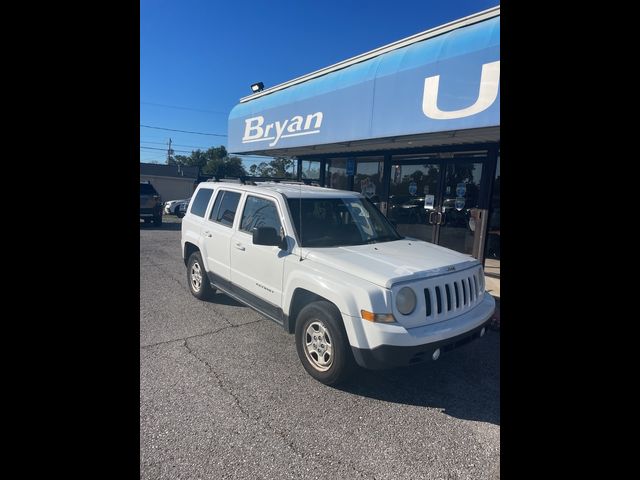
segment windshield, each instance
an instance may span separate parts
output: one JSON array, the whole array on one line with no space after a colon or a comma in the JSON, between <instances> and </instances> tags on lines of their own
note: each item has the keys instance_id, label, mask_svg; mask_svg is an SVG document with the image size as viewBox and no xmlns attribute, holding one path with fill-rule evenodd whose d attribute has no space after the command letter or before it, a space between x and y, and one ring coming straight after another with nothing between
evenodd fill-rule
<instances>
[{"instance_id":1,"label":"windshield","mask_svg":"<svg viewBox=\"0 0 640 480\"><path fill-rule=\"evenodd\" d=\"M384 216L368 199L355 197L345 198L319 198L287 199L296 231L303 247L333 247L393 241L398 240L402 238ZM302 228L299 227L302 220Z\"/></svg>"}]
</instances>

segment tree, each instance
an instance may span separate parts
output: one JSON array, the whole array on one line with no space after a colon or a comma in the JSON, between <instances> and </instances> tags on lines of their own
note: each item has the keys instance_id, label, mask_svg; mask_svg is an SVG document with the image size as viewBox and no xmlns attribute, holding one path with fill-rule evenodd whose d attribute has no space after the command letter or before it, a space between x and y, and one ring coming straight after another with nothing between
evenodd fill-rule
<instances>
[{"instance_id":1,"label":"tree","mask_svg":"<svg viewBox=\"0 0 640 480\"><path fill-rule=\"evenodd\" d=\"M257 165L252 165L249 169L251 176L268 177L293 178L295 176L293 172L293 167L295 163L293 159L282 157L278 157L268 162L262 162Z\"/></svg>"},{"instance_id":2,"label":"tree","mask_svg":"<svg viewBox=\"0 0 640 480\"><path fill-rule=\"evenodd\" d=\"M235 177L246 176L247 172L242 164L242 159L238 157L225 157L218 159L210 159L202 170L203 173L207 175L213 175L223 177Z\"/></svg>"},{"instance_id":3,"label":"tree","mask_svg":"<svg viewBox=\"0 0 640 480\"><path fill-rule=\"evenodd\" d=\"M231 177L246 176L247 172L242 164L242 160L238 157L229 157L225 147L222 146L218 147L212 147L204 151L199 149L195 150L188 156L180 155L176 155L173 159L176 165L185 166L195 166L199 167L201 172L206 175L226 176Z\"/></svg>"}]
</instances>

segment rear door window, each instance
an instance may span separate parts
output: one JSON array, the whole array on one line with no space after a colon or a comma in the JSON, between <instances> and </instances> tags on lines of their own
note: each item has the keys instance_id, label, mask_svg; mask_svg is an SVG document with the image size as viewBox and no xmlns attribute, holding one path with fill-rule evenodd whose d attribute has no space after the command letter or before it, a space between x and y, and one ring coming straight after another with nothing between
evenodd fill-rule
<instances>
[{"instance_id":1,"label":"rear door window","mask_svg":"<svg viewBox=\"0 0 640 480\"><path fill-rule=\"evenodd\" d=\"M241 193L224 190L220 190L216 197L210 216L210 220L219 223L228 227L232 227L235 217L236 212L241 195Z\"/></svg>"}]
</instances>

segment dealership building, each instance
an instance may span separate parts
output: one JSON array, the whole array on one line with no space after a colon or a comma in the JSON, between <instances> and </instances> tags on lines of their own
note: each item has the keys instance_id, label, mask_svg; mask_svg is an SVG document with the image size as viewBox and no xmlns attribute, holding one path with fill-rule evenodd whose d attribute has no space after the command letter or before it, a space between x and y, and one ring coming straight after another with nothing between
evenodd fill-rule
<instances>
[{"instance_id":1,"label":"dealership building","mask_svg":"<svg viewBox=\"0 0 640 480\"><path fill-rule=\"evenodd\" d=\"M228 151L232 153L290 157L297 160L298 177L329 187L361 192L375 203L396 226L400 233L472 255L484 262L486 274L500 276L500 11L498 6L409 37L243 98L230 114L228 128Z\"/></svg>"}]
</instances>

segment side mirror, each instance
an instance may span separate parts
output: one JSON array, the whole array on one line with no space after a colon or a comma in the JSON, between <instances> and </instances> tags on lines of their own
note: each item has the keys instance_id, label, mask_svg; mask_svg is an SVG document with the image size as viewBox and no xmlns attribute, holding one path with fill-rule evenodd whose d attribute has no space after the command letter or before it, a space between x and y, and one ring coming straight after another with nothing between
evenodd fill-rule
<instances>
[{"instance_id":1,"label":"side mirror","mask_svg":"<svg viewBox=\"0 0 640 480\"><path fill-rule=\"evenodd\" d=\"M253 244L260 245L273 246L277 246L282 249L286 249L286 245L285 240L280 237L277 232L275 228L271 227L258 227L253 229Z\"/></svg>"}]
</instances>

